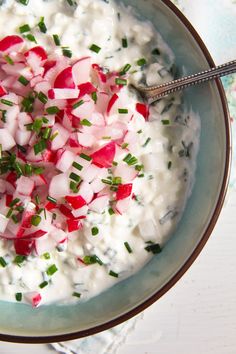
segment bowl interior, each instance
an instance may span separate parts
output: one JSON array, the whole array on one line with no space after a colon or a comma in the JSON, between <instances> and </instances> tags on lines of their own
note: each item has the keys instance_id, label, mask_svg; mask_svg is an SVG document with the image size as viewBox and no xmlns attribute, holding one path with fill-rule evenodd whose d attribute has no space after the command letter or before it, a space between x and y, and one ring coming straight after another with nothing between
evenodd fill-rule
<instances>
[{"instance_id":1,"label":"bowl interior","mask_svg":"<svg viewBox=\"0 0 236 354\"><path fill-rule=\"evenodd\" d=\"M52 305L33 310L29 306L0 302L0 331L2 335L15 335L33 337L53 336L87 330L103 324L115 319L133 309L144 302L164 286L179 270L189 258L201 240L215 209L220 193L226 165L226 130L225 121L221 98L216 84L212 83L186 90L185 99L187 105L200 114L202 127L201 139L196 176L196 181L192 195L188 202L184 215L175 233L160 255L154 257L143 269L133 276L86 303L71 306L60 306ZM166 41L172 48L176 56L176 64L181 70L185 68L186 73L193 73L210 67L202 51L196 41L179 19L161 0L128 0L124 3L133 5L145 17L153 22Z\"/></svg>"}]
</instances>

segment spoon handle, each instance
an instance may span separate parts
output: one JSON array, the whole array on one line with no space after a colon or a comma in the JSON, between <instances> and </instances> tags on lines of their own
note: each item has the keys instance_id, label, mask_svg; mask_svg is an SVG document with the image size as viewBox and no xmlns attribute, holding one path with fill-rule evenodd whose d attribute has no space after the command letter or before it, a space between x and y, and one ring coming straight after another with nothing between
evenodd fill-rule
<instances>
[{"instance_id":1,"label":"spoon handle","mask_svg":"<svg viewBox=\"0 0 236 354\"><path fill-rule=\"evenodd\" d=\"M236 60L229 62L224 64L196 74L191 75L156 86L145 87L139 88L145 98L147 99L148 103L152 103L160 98L168 95L177 91L183 90L185 88L198 84L221 77L227 75L231 74L236 72Z\"/></svg>"}]
</instances>

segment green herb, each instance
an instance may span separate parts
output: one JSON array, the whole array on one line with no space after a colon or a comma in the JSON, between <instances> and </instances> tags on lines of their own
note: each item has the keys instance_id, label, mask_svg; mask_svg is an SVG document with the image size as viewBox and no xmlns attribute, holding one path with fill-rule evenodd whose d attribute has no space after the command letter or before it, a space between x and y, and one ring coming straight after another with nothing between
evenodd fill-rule
<instances>
[{"instance_id":1,"label":"green herb","mask_svg":"<svg viewBox=\"0 0 236 354\"><path fill-rule=\"evenodd\" d=\"M14 104L14 103L8 100L2 99L1 98L1 103L6 105L9 106L13 106Z\"/></svg>"},{"instance_id":2,"label":"green herb","mask_svg":"<svg viewBox=\"0 0 236 354\"><path fill-rule=\"evenodd\" d=\"M123 160L124 161L130 166L134 165L138 162L137 158L133 156L129 153Z\"/></svg>"},{"instance_id":3,"label":"green herb","mask_svg":"<svg viewBox=\"0 0 236 354\"><path fill-rule=\"evenodd\" d=\"M152 50L152 54L155 55L160 55L161 54L159 49L157 48L156 48Z\"/></svg>"},{"instance_id":4,"label":"green herb","mask_svg":"<svg viewBox=\"0 0 236 354\"><path fill-rule=\"evenodd\" d=\"M29 82L24 76L20 76L18 79L18 83L19 81L23 86L27 86L29 83Z\"/></svg>"},{"instance_id":5,"label":"green herb","mask_svg":"<svg viewBox=\"0 0 236 354\"><path fill-rule=\"evenodd\" d=\"M40 19L40 23L39 21L38 26L40 30L42 33L46 33L47 32L47 28L44 22L44 17L41 17Z\"/></svg>"},{"instance_id":6,"label":"green herb","mask_svg":"<svg viewBox=\"0 0 236 354\"><path fill-rule=\"evenodd\" d=\"M136 165L135 168L135 170L140 172L142 169L143 171L144 165Z\"/></svg>"},{"instance_id":7,"label":"green herb","mask_svg":"<svg viewBox=\"0 0 236 354\"><path fill-rule=\"evenodd\" d=\"M45 281L43 282L38 286L42 289L44 288L49 284L47 283L49 282Z\"/></svg>"},{"instance_id":8,"label":"green herb","mask_svg":"<svg viewBox=\"0 0 236 354\"><path fill-rule=\"evenodd\" d=\"M21 34L26 32L30 32L30 30L31 30L29 25L28 24L24 24L26 25L22 25L20 28L19 26L19 30Z\"/></svg>"},{"instance_id":9,"label":"green herb","mask_svg":"<svg viewBox=\"0 0 236 354\"><path fill-rule=\"evenodd\" d=\"M14 65L14 61L10 58L11 57L7 55L5 56L4 57L4 58L8 64L13 65Z\"/></svg>"},{"instance_id":10,"label":"green herb","mask_svg":"<svg viewBox=\"0 0 236 354\"><path fill-rule=\"evenodd\" d=\"M11 207L15 207L14 206L21 201L20 200L19 198L15 198L14 201L13 199L9 206Z\"/></svg>"},{"instance_id":11,"label":"green herb","mask_svg":"<svg viewBox=\"0 0 236 354\"><path fill-rule=\"evenodd\" d=\"M191 141L187 146L186 143L183 141L182 140L183 149L179 151L179 157L182 157L191 158L191 152L193 145L193 144Z\"/></svg>"},{"instance_id":12,"label":"green herb","mask_svg":"<svg viewBox=\"0 0 236 354\"><path fill-rule=\"evenodd\" d=\"M52 135L51 135L49 140L52 141L59 135L59 132L57 131Z\"/></svg>"},{"instance_id":13,"label":"green herb","mask_svg":"<svg viewBox=\"0 0 236 354\"><path fill-rule=\"evenodd\" d=\"M140 178L143 178L144 176L143 172L142 174L140 174L136 177Z\"/></svg>"},{"instance_id":14,"label":"green herb","mask_svg":"<svg viewBox=\"0 0 236 354\"><path fill-rule=\"evenodd\" d=\"M37 45L37 42L35 36L31 34L28 34L24 37L27 39L32 42L36 43Z\"/></svg>"},{"instance_id":15,"label":"green herb","mask_svg":"<svg viewBox=\"0 0 236 354\"><path fill-rule=\"evenodd\" d=\"M16 215L12 215L11 218L16 225L19 221Z\"/></svg>"},{"instance_id":16,"label":"green herb","mask_svg":"<svg viewBox=\"0 0 236 354\"><path fill-rule=\"evenodd\" d=\"M100 259L100 258L95 255L90 255L92 256L86 256L83 258L83 262L88 265L94 264L98 263L99 265L103 265L103 263Z\"/></svg>"},{"instance_id":17,"label":"green herb","mask_svg":"<svg viewBox=\"0 0 236 354\"><path fill-rule=\"evenodd\" d=\"M145 247L145 250L148 252L152 252L153 254L157 254L161 253L162 250L159 244L156 244L153 243L149 244L149 245Z\"/></svg>"},{"instance_id":18,"label":"green herb","mask_svg":"<svg viewBox=\"0 0 236 354\"><path fill-rule=\"evenodd\" d=\"M72 56L72 51L67 47L63 47L62 50L62 54L66 57L71 58Z\"/></svg>"},{"instance_id":19,"label":"green herb","mask_svg":"<svg viewBox=\"0 0 236 354\"><path fill-rule=\"evenodd\" d=\"M168 164L168 170L170 170L172 166L172 161L169 161Z\"/></svg>"},{"instance_id":20,"label":"green herb","mask_svg":"<svg viewBox=\"0 0 236 354\"><path fill-rule=\"evenodd\" d=\"M47 124L49 121L46 117L42 117L42 119L43 123Z\"/></svg>"},{"instance_id":21,"label":"green herb","mask_svg":"<svg viewBox=\"0 0 236 354\"><path fill-rule=\"evenodd\" d=\"M125 242L124 245L128 252L128 253L132 253L133 252L128 242Z\"/></svg>"},{"instance_id":22,"label":"green herb","mask_svg":"<svg viewBox=\"0 0 236 354\"><path fill-rule=\"evenodd\" d=\"M89 49L92 51L96 53L99 53L101 49L100 47L95 44L92 44Z\"/></svg>"},{"instance_id":23,"label":"green herb","mask_svg":"<svg viewBox=\"0 0 236 354\"><path fill-rule=\"evenodd\" d=\"M40 199L38 193L35 197L36 204L39 205L40 203Z\"/></svg>"},{"instance_id":24,"label":"green herb","mask_svg":"<svg viewBox=\"0 0 236 354\"><path fill-rule=\"evenodd\" d=\"M67 2L70 6L74 6L75 4L76 3L72 0L67 0Z\"/></svg>"},{"instance_id":25,"label":"green herb","mask_svg":"<svg viewBox=\"0 0 236 354\"><path fill-rule=\"evenodd\" d=\"M118 278L119 276L117 273L111 270L110 269L109 275L113 277Z\"/></svg>"},{"instance_id":26,"label":"green herb","mask_svg":"<svg viewBox=\"0 0 236 354\"><path fill-rule=\"evenodd\" d=\"M48 140L50 137L52 130L52 128L47 127L46 129L45 127L42 137L43 139Z\"/></svg>"},{"instance_id":27,"label":"green herb","mask_svg":"<svg viewBox=\"0 0 236 354\"><path fill-rule=\"evenodd\" d=\"M118 162L114 161L112 163L113 166L117 166L118 164Z\"/></svg>"},{"instance_id":28,"label":"green herb","mask_svg":"<svg viewBox=\"0 0 236 354\"><path fill-rule=\"evenodd\" d=\"M126 149L127 148L129 144L127 143L123 143L121 146L122 149Z\"/></svg>"},{"instance_id":29,"label":"green herb","mask_svg":"<svg viewBox=\"0 0 236 354\"><path fill-rule=\"evenodd\" d=\"M130 64L126 64L122 69L119 74L122 76L123 75L124 75L130 70L131 66Z\"/></svg>"},{"instance_id":30,"label":"green herb","mask_svg":"<svg viewBox=\"0 0 236 354\"><path fill-rule=\"evenodd\" d=\"M93 236L96 236L99 232L99 231L98 227L92 227L91 232Z\"/></svg>"},{"instance_id":31,"label":"green herb","mask_svg":"<svg viewBox=\"0 0 236 354\"><path fill-rule=\"evenodd\" d=\"M32 113L34 109L33 106L35 99L35 98L31 93L29 96L24 98L21 103L22 103L22 108L24 112Z\"/></svg>"},{"instance_id":32,"label":"green herb","mask_svg":"<svg viewBox=\"0 0 236 354\"><path fill-rule=\"evenodd\" d=\"M52 203L55 204L57 203L57 200L53 198L48 195L46 199Z\"/></svg>"},{"instance_id":33,"label":"green herb","mask_svg":"<svg viewBox=\"0 0 236 354\"><path fill-rule=\"evenodd\" d=\"M108 210L108 212L110 215L114 215L115 214L114 210L110 207Z\"/></svg>"},{"instance_id":34,"label":"green herb","mask_svg":"<svg viewBox=\"0 0 236 354\"><path fill-rule=\"evenodd\" d=\"M128 113L128 109L124 109L118 108L118 113L121 114L127 114Z\"/></svg>"},{"instance_id":35,"label":"green herb","mask_svg":"<svg viewBox=\"0 0 236 354\"><path fill-rule=\"evenodd\" d=\"M52 265L48 268L46 272L47 274L47 275L51 276L58 271L58 270L55 264Z\"/></svg>"},{"instance_id":36,"label":"green herb","mask_svg":"<svg viewBox=\"0 0 236 354\"><path fill-rule=\"evenodd\" d=\"M44 93L40 91L37 97L43 104L46 104L48 100L48 98Z\"/></svg>"},{"instance_id":37,"label":"green herb","mask_svg":"<svg viewBox=\"0 0 236 354\"><path fill-rule=\"evenodd\" d=\"M29 0L18 0L21 4L27 6L29 2Z\"/></svg>"},{"instance_id":38,"label":"green herb","mask_svg":"<svg viewBox=\"0 0 236 354\"><path fill-rule=\"evenodd\" d=\"M102 183L109 185L112 185L112 181L107 179L102 179L102 181L101 179Z\"/></svg>"},{"instance_id":39,"label":"green herb","mask_svg":"<svg viewBox=\"0 0 236 354\"><path fill-rule=\"evenodd\" d=\"M124 85L122 86L127 85L127 80L126 79L116 78L115 81L116 85Z\"/></svg>"},{"instance_id":40,"label":"green herb","mask_svg":"<svg viewBox=\"0 0 236 354\"><path fill-rule=\"evenodd\" d=\"M97 101L97 92L92 92L91 96L94 102L96 103Z\"/></svg>"},{"instance_id":41,"label":"green herb","mask_svg":"<svg viewBox=\"0 0 236 354\"><path fill-rule=\"evenodd\" d=\"M72 193L76 193L80 190L78 188L78 183L74 182L75 181L70 181L70 189L74 192Z\"/></svg>"},{"instance_id":42,"label":"green herb","mask_svg":"<svg viewBox=\"0 0 236 354\"><path fill-rule=\"evenodd\" d=\"M73 104L72 108L75 109L82 105L84 102L83 100L79 100L79 101L74 104Z\"/></svg>"},{"instance_id":43,"label":"green herb","mask_svg":"<svg viewBox=\"0 0 236 354\"><path fill-rule=\"evenodd\" d=\"M36 155L44 151L46 148L47 147L46 144L45 140L42 140L40 141L34 145L34 151L35 155Z\"/></svg>"},{"instance_id":44,"label":"green herb","mask_svg":"<svg viewBox=\"0 0 236 354\"><path fill-rule=\"evenodd\" d=\"M91 157L83 153L82 152L79 156L84 159L88 161L91 161L93 159Z\"/></svg>"},{"instance_id":45,"label":"green herb","mask_svg":"<svg viewBox=\"0 0 236 354\"><path fill-rule=\"evenodd\" d=\"M38 226L39 225L41 221L41 217L38 215L33 215L31 218L31 225L36 226Z\"/></svg>"},{"instance_id":46,"label":"green herb","mask_svg":"<svg viewBox=\"0 0 236 354\"><path fill-rule=\"evenodd\" d=\"M80 125L85 126L92 126L92 124L89 120L85 119L84 119L80 121Z\"/></svg>"},{"instance_id":47,"label":"green herb","mask_svg":"<svg viewBox=\"0 0 236 354\"><path fill-rule=\"evenodd\" d=\"M80 171L83 169L83 166L78 163L75 161L74 161L72 165L74 167Z\"/></svg>"},{"instance_id":48,"label":"green herb","mask_svg":"<svg viewBox=\"0 0 236 354\"><path fill-rule=\"evenodd\" d=\"M16 293L15 296L15 298L17 302L21 302L22 300L22 293Z\"/></svg>"},{"instance_id":49,"label":"green herb","mask_svg":"<svg viewBox=\"0 0 236 354\"><path fill-rule=\"evenodd\" d=\"M79 298L81 297L81 294L77 292L73 292L72 296Z\"/></svg>"},{"instance_id":50,"label":"green herb","mask_svg":"<svg viewBox=\"0 0 236 354\"><path fill-rule=\"evenodd\" d=\"M56 106L50 106L52 107L48 107L46 110L47 113L50 114L56 114L60 112L60 109Z\"/></svg>"},{"instance_id":51,"label":"green herb","mask_svg":"<svg viewBox=\"0 0 236 354\"><path fill-rule=\"evenodd\" d=\"M122 46L123 48L127 48L128 46L128 42L127 38L122 38Z\"/></svg>"},{"instance_id":52,"label":"green herb","mask_svg":"<svg viewBox=\"0 0 236 354\"><path fill-rule=\"evenodd\" d=\"M75 173L74 172L71 172L70 176L69 174L69 178L78 183L81 181L81 177Z\"/></svg>"},{"instance_id":53,"label":"green herb","mask_svg":"<svg viewBox=\"0 0 236 354\"><path fill-rule=\"evenodd\" d=\"M24 168L25 166L25 175L30 176L32 175L32 166L29 164L25 164Z\"/></svg>"},{"instance_id":54,"label":"green herb","mask_svg":"<svg viewBox=\"0 0 236 354\"><path fill-rule=\"evenodd\" d=\"M21 266L22 263L26 260L26 256L21 255L17 255L14 260L13 262L19 266Z\"/></svg>"},{"instance_id":55,"label":"green herb","mask_svg":"<svg viewBox=\"0 0 236 354\"><path fill-rule=\"evenodd\" d=\"M122 184L122 178L120 177L115 177L112 179L112 183L113 185L117 185Z\"/></svg>"},{"instance_id":56,"label":"green herb","mask_svg":"<svg viewBox=\"0 0 236 354\"><path fill-rule=\"evenodd\" d=\"M139 134L143 133L142 132L141 128L139 131L136 132Z\"/></svg>"},{"instance_id":57,"label":"green herb","mask_svg":"<svg viewBox=\"0 0 236 354\"><path fill-rule=\"evenodd\" d=\"M61 44L59 36L56 34L54 34L53 37L54 42L56 46L60 46Z\"/></svg>"},{"instance_id":58,"label":"green herb","mask_svg":"<svg viewBox=\"0 0 236 354\"><path fill-rule=\"evenodd\" d=\"M161 120L162 124L165 125L169 125L170 124L170 120Z\"/></svg>"},{"instance_id":59,"label":"green herb","mask_svg":"<svg viewBox=\"0 0 236 354\"><path fill-rule=\"evenodd\" d=\"M144 66L147 62L145 58L142 58L138 60L137 63L138 66Z\"/></svg>"},{"instance_id":60,"label":"green herb","mask_svg":"<svg viewBox=\"0 0 236 354\"><path fill-rule=\"evenodd\" d=\"M148 137L144 144L143 143L142 147L146 147L149 143L151 140L151 139L152 138Z\"/></svg>"},{"instance_id":61,"label":"green herb","mask_svg":"<svg viewBox=\"0 0 236 354\"><path fill-rule=\"evenodd\" d=\"M15 162L14 168L15 166L15 171L16 171L18 176L24 175L23 174L23 172L21 166L18 162Z\"/></svg>"},{"instance_id":62,"label":"green herb","mask_svg":"<svg viewBox=\"0 0 236 354\"><path fill-rule=\"evenodd\" d=\"M7 265L7 263L3 257L0 257L0 263L1 267L5 268Z\"/></svg>"},{"instance_id":63,"label":"green herb","mask_svg":"<svg viewBox=\"0 0 236 354\"><path fill-rule=\"evenodd\" d=\"M47 260L50 259L50 254L47 252L43 254L43 258Z\"/></svg>"}]
</instances>

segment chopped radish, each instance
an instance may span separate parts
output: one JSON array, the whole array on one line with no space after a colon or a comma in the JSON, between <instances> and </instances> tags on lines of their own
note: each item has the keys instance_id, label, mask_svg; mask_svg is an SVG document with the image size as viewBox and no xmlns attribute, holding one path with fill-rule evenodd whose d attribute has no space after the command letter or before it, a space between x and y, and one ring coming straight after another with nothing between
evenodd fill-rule
<instances>
[{"instance_id":1,"label":"chopped radish","mask_svg":"<svg viewBox=\"0 0 236 354\"><path fill-rule=\"evenodd\" d=\"M70 134L69 133L61 124L57 123L53 126L52 131L52 135L55 134L57 134L53 140L51 144L51 149L53 150L57 150L65 146L66 143L68 139Z\"/></svg>"},{"instance_id":2,"label":"chopped radish","mask_svg":"<svg viewBox=\"0 0 236 354\"><path fill-rule=\"evenodd\" d=\"M84 198L80 195L76 196L65 196L66 201L71 205L73 209L77 209L81 208L86 205L86 200L85 202Z\"/></svg>"},{"instance_id":3,"label":"chopped radish","mask_svg":"<svg viewBox=\"0 0 236 354\"><path fill-rule=\"evenodd\" d=\"M127 199L118 200L115 207L116 211L121 215L122 215L127 212L130 206L130 198L125 198Z\"/></svg>"},{"instance_id":4,"label":"chopped radish","mask_svg":"<svg viewBox=\"0 0 236 354\"><path fill-rule=\"evenodd\" d=\"M109 143L100 149L94 152L91 156L94 164L100 167L104 167L108 168L112 166L112 162L113 162L116 150L116 146L114 142L111 142Z\"/></svg>"},{"instance_id":5,"label":"chopped radish","mask_svg":"<svg viewBox=\"0 0 236 354\"><path fill-rule=\"evenodd\" d=\"M0 86L0 97L1 97L7 94L7 90L1 85Z\"/></svg>"},{"instance_id":6,"label":"chopped radish","mask_svg":"<svg viewBox=\"0 0 236 354\"><path fill-rule=\"evenodd\" d=\"M11 51L20 51L22 48L24 44L24 40L20 37L16 35L5 36L1 41L0 39L0 52L8 53Z\"/></svg>"},{"instance_id":7,"label":"chopped radish","mask_svg":"<svg viewBox=\"0 0 236 354\"><path fill-rule=\"evenodd\" d=\"M108 103L107 110L107 114L109 114L112 108L118 99L120 97L116 94L114 94L111 98Z\"/></svg>"},{"instance_id":8,"label":"chopped radish","mask_svg":"<svg viewBox=\"0 0 236 354\"><path fill-rule=\"evenodd\" d=\"M55 89L50 89L48 92L48 97L51 99L74 99L79 97L79 92L81 92L77 89L70 89L54 88Z\"/></svg>"},{"instance_id":9,"label":"chopped radish","mask_svg":"<svg viewBox=\"0 0 236 354\"><path fill-rule=\"evenodd\" d=\"M76 157L74 153L70 151L64 151L58 161L56 165L57 169L58 169L63 172L66 172L72 165L75 160Z\"/></svg>"},{"instance_id":10,"label":"chopped radish","mask_svg":"<svg viewBox=\"0 0 236 354\"><path fill-rule=\"evenodd\" d=\"M61 174L54 176L51 181L49 187L49 195L54 198L56 199L64 197L65 195L69 195L70 193L69 182L69 178L67 174L61 173Z\"/></svg>"},{"instance_id":11,"label":"chopped radish","mask_svg":"<svg viewBox=\"0 0 236 354\"><path fill-rule=\"evenodd\" d=\"M149 109L148 105L140 103L138 103L137 102L136 107L137 112L141 114L145 119L146 120L148 120L149 114Z\"/></svg>"},{"instance_id":12,"label":"chopped radish","mask_svg":"<svg viewBox=\"0 0 236 354\"><path fill-rule=\"evenodd\" d=\"M24 55L27 59L33 54L34 54L39 57L42 61L46 60L47 58L48 57L46 52L43 47L39 46L35 46L37 47L34 47L24 53Z\"/></svg>"},{"instance_id":13,"label":"chopped radish","mask_svg":"<svg viewBox=\"0 0 236 354\"><path fill-rule=\"evenodd\" d=\"M75 84L72 73L72 67L70 66L66 68L61 72L59 73L55 80L54 84L54 88L59 88L63 89L67 88L71 89L75 89Z\"/></svg>"},{"instance_id":14,"label":"chopped radish","mask_svg":"<svg viewBox=\"0 0 236 354\"><path fill-rule=\"evenodd\" d=\"M10 134L8 130L3 128L4 129L0 129L0 139L2 150L3 151L7 151L9 150L16 145L15 141L11 134Z\"/></svg>"},{"instance_id":15,"label":"chopped radish","mask_svg":"<svg viewBox=\"0 0 236 354\"><path fill-rule=\"evenodd\" d=\"M106 196L101 196L93 200L89 205L89 209L93 211L98 213L102 213L108 205L109 201L109 196L105 195Z\"/></svg>"},{"instance_id":16,"label":"chopped radish","mask_svg":"<svg viewBox=\"0 0 236 354\"><path fill-rule=\"evenodd\" d=\"M89 207L86 205L76 210L73 210L72 213L75 218L79 218L86 217Z\"/></svg>"},{"instance_id":17,"label":"chopped radish","mask_svg":"<svg viewBox=\"0 0 236 354\"><path fill-rule=\"evenodd\" d=\"M72 232L82 229L83 225L81 221L80 220L72 219L67 219L67 225L69 234L71 232Z\"/></svg>"},{"instance_id":18,"label":"chopped radish","mask_svg":"<svg viewBox=\"0 0 236 354\"><path fill-rule=\"evenodd\" d=\"M90 57L86 57L81 59L80 59L73 65L72 69L72 73L75 84L78 85L82 84L89 81L90 76L91 64L91 59Z\"/></svg>"},{"instance_id":19,"label":"chopped radish","mask_svg":"<svg viewBox=\"0 0 236 354\"><path fill-rule=\"evenodd\" d=\"M5 218L7 217L1 214L0 215L0 233L4 233L7 227L9 220L9 218Z\"/></svg>"},{"instance_id":20,"label":"chopped radish","mask_svg":"<svg viewBox=\"0 0 236 354\"><path fill-rule=\"evenodd\" d=\"M24 295L27 302L28 301L32 306L33 307L38 307L40 304L42 300L42 298L40 294L41 293L35 292L29 292Z\"/></svg>"},{"instance_id":21,"label":"chopped radish","mask_svg":"<svg viewBox=\"0 0 236 354\"><path fill-rule=\"evenodd\" d=\"M83 197L82 198L87 202L85 203L90 203L93 198L94 193L93 192L92 188L90 184L84 181L80 184L79 191L79 195Z\"/></svg>"},{"instance_id":22,"label":"chopped radish","mask_svg":"<svg viewBox=\"0 0 236 354\"><path fill-rule=\"evenodd\" d=\"M29 239L23 239L19 238L14 240L14 245L16 254L21 255L27 256L31 254L34 249L35 245L35 240Z\"/></svg>"},{"instance_id":23,"label":"chopped radish","mask_svg":"<svg viewBox=\"0 0 236 354\"><path fill-rule=\"evenodd\" d=\"M129 197L131 195L132 191L132 189L133 185L131 184L123 184L122 186L122 184L118 186L118 189L116 193L116 199L119 200L125 199Z\"/></svg>"},{"instance_id":24,"label":"chopped radish","mask_svg":"<svg viewBox=\"0 0 236 354\"><path fill-rule=\"evenodd\" d=\"M17 187L16 190L19 193L26 196L30 196L31 195L34 188L34 182L28 177L21 176L16 182Z\"/></svg>"}]
</instances>

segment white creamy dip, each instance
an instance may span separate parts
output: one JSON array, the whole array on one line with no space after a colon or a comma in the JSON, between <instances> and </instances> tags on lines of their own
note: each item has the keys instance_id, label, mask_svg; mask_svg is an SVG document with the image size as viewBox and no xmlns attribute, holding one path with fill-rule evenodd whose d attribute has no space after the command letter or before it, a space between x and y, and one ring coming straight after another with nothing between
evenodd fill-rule
<instances>
[{"instance_id":1,"label":"white creamy dip","mask_svg":"<svg viewBox=\"0 0 236 354\"><path fill-rule=\"evenodd\" d=\"M42 298L40 305L54 302L69 303L79 300L84 301L96 295L139 270L154 255L145 249L153 243L163 247L178 223L193 185L200 131L200 121L198 116L184 109L180 94L175 94L159 101L151 107L149 121L135 119L130 122L130 129L139 133L138 141L134 148L130 150L144 166L143 176L134 180L133 187L134 197L129 208L124 214L110 215L108 209L101 214L92 211L85 220L83 230L74 232L66 247L57 247L44 256L30 255L20 264L14 261L16 255L11 241L0 239L0 256L6 261L6 266L0 266L0 300L17 301L16 293L22 294L22 302L28 302L26 294L33 292L39 292ZM119 70L129 62L132 66L128 81L145 83L149 85L160 83L173 79L174 55L150 23L137 19L132 9L117 4L111 0L79 0L77 6L70 6L66 0L37 1L29 0L29 4L25 6L14 0L4 1L0 9L0 29L1 37L12 34L19 34L19 27L26 24L35 29L31 31L38 43L50 52L61 54L61 48L54 45L53 35L57 34L60 38L62 46L69 47L75 58L91 56L92 61L111 71ZM89 265L85 265L77 260L94 254L103 262ZM124 87L124 92L129 98L129 106L133 107L137 101L137 95ZM41 33L36 26L43 15L48 33ZM57 271L51 275L46 272L51 265L56 265ZM102 49L97 53L90 50L93 43ZM92 235L90 230L96 226L99 231L97 235ZM140 66L137 62L144 57L146 64ZM47 282L47 286L40 288L42 282ZM32 47L36 44L30 43Z\"/></svg>"}]
</instances>

